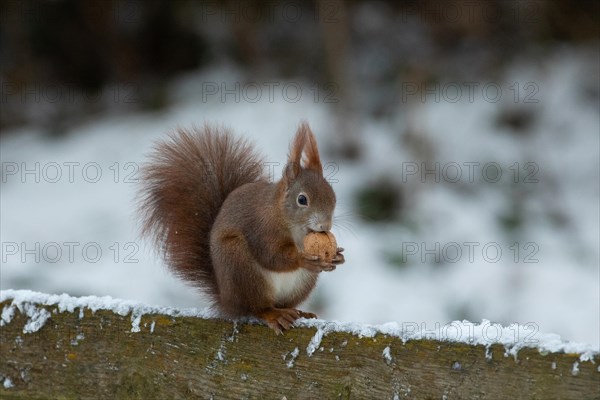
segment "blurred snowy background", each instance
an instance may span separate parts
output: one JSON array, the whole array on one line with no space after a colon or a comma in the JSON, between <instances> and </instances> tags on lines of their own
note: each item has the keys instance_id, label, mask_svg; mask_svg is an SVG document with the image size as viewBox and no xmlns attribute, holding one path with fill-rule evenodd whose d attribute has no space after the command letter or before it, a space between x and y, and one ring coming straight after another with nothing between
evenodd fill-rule
<instances>
[{"instance_id":1,"label":"blurred snowy background","mask_svg":"<svg viewBox=\"0 0 600 400\"><path fill-rule=\"evenodd\" d=\"M203 307L199 294L170 275L148 245L139 239L135 211L136 171L155 141L177 126L188 127L205 121L224 124L257 143L278 175L299 120L307 118L318 138L328 175L338 196L338 223L334 231L346 253L347 263L332 273L325 273L305 308L332 320L377 323L392 321L417 324L432 330L453 320L518 322L598 347L600 338L599 213L600 120L598 3L549 1L365 2L258 1L194 2L57 0L51 2L7 1L0 4L1 110L1 289L26 289L75 295L106 295L164 306Z\"/></svg>"}]
</instances>

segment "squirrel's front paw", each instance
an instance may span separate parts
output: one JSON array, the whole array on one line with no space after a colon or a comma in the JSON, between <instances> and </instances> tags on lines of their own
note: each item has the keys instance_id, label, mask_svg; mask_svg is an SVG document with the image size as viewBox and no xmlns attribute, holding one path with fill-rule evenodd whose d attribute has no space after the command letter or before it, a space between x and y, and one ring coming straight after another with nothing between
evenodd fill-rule
<instances>
[{"instance_id":1,"label":"squirrel's front paw","mask_svg":"<svg viewBox=\"0 0 600 400\"><path fill-rule=\"evenodd\" d=\"M319 273L325 271L327 272L335 270L336 266L332 263L327 261L316 255L309 254L305 253L302 253L303 263L303 267L313 272Z\"/></svg>"}]
</instances>

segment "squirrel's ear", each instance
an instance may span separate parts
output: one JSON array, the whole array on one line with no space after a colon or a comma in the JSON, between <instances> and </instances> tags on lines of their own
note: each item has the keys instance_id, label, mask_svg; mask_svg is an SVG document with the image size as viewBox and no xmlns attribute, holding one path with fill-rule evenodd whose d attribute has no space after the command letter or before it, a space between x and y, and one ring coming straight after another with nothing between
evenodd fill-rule
<instances>
[{"instance_id":1,"label":"squirrel's ear","mask_svg":"<svg viewBox=\"0 0 600 400\"><path fill-rule=\"evenodd\" d=\"M316 140L309 126L306 122L302 122L299 127L294 138L291 145L287 163L284 173L284 179L291 180L295 179L300 173L302 168L308 169L322 174L323 171ZM305 157L302 158L303 153Z\"/></svg>"},{"instance_id":2,"label":"squirrel's ear","mask_svg":"<svg viewBox=\"0 0 600 400\"><path fill-rule=\"evenodd\" d=\"M299 164L295 163L288 163L285 167L283 173L283 181L288 185L297 178L300 172L300 168Z\"/></svg>"},{"instance_id":3,"label":"squirrel's ear","mask_svg":"<svg viewBox=\"0 0 600 400\"><path fill-rule=\"evenodd\" d=\"M319 173L322 174L323 170L317 145L316 139L309 126L307 122L302 122L298 130L297 135L301 135L305 137L304 146L303 150L305 155L304 162L304 167Z\"/></svg>"},{"instance_id":4,"label":"squirrel's ear","mask_svg":"<svg viewBox=\"0 0 600 400\"><path fill-rule=\"evenodd\" d=\"M301 170L301 161L302 153L306 143L306 134L299 129L296 134L291 144L290 149L288 156L287 164L284 171L284 179L288 180L293 180L300 174Z\"/></svg>"}]
</instances>

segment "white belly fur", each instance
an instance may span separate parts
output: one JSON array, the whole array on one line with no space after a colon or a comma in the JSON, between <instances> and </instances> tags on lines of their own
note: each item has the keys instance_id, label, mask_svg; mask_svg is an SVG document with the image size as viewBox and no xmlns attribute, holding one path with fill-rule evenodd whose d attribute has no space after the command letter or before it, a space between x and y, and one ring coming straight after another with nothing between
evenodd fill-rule
<instances>
[{"instance_id":1,"label":"white belly fur","mask_svg":"<svg viewBox=\"0 0 600 400\"><path fill-rule=\"evenodd\" d=\"M303 268L301 268L291 272L277 272L265 270L265 275L272 288L275 302L283 302L291 297L301 290L312 277L312 272L311 272Z\"/></svg>"}]
</instances>

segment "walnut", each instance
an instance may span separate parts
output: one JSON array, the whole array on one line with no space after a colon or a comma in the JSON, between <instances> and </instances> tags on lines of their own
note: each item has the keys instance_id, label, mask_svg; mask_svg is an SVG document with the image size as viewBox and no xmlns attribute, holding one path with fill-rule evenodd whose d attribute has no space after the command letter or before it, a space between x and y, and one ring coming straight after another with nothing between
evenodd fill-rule
<instances>
[{"instance_id":1,"label":"walnut","mask_svg":"<svg viewBox=\"0 0 600 400\"><path fill-rule=\"evenodd\" d=\"M304 251L309 254L318 255L322 259L330 263L336 255L337 251L337 243L334 235L330 232L311 232L304 237Z\"/></svg>"}]
</instances>

